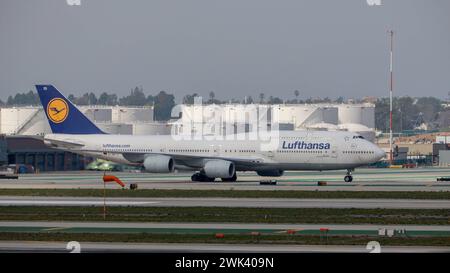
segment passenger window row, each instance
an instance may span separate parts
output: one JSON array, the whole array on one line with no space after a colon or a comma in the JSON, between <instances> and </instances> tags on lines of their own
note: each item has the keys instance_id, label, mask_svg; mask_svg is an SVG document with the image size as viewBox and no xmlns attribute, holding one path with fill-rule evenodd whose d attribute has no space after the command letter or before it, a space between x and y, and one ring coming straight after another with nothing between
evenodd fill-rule
<instances>
[{"instance_id":1,"label":"passenger window row","mask_svg":"<svg viewBox=\"0 0 450 273\"><path fill-rule=\"evenodd\" d=\"M374 151L343 151L344 154L374 154Z\"/></svg>"}]
</instances>

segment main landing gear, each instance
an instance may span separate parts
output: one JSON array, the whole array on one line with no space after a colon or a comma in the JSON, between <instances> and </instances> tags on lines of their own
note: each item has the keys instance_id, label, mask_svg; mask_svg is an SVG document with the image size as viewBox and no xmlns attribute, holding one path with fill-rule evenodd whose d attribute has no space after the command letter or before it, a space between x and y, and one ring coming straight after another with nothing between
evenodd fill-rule
<instances>
[{"instance_id":1,"label":"main landing gear","mask_svg":"<svg viewBox=\"0 0 450 273\"><path fill-rule=\"evenodd\" d=\"M215 178L211 178L207 176L204 173L200 172L196 172L198 173L194 173L191 177L191 180L194 182L214 182Z\"/></svg>"},{"instance_id":2,"label":"main landing gear","mask_svg":"<svg viewBox=\"0 0 450 273\"><path fill-rule=\"evenodd\" d=\"M213 178L206 176L206 174L202 172L196 172L198 173L194 173L191 177L191 180L194 182L214 182L215 180L215 178ZM234 175L232 177L228 178L222 178L220 179L224 182L234 182L237 180L237 176L235 172Z\"/></svg>"},{"instance_id":3,"label":"main landing gear","mask_svg":"<svg viewBox=\"0 0 450 273\"><path fill-rule=\"evenodd\" d=\"M235 182L237 179L236 171L233 176L229 178L222 178L220 179L224 182Z\"/></svg>"},{"instance_id":4,"label":"main landing gear","mask_svg":"<svg viewBox=\"0 0 450 273\"><path fill-rule=\"evenodd\" d=\"M352 171L353 171L352 169L348 169L347 171L347 175L344 177L344 181L347 182L352 182L353 180Z\"/></svg>"}]
</instances>

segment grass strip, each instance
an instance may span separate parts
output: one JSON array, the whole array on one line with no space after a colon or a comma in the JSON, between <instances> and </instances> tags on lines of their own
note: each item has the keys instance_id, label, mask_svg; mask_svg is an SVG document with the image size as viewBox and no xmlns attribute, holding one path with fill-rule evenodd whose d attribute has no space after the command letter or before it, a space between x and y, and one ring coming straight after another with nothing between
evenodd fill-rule
<instances>
[{"instance_id":1,"label":"grass strip","mask_svg":"<svg viewBox=\"0 0 450 273\"><path fill-rule=\"evenodd\" d=\"M418 192L402 191L307 191L269 190L205 190L157 189L140 189L136 190L120 189L108 189L105 194L109 197L219 197L242 198L321 198L325 199L334 198L342 199L349 198L401 199L419 199L450 200L450 191L432 192L422 191ZM0 196L31 196L64 197L72 196L73 197L103 197L103 189L0 189Z\"/></svg>"},{"instance_id":2,"label":"grass strip","mask_svg":"<svg viewBox=\"0 0 450 273\"><path fill-rule=\"evenodd\" d=\"M218 207L109 207L107 211L107 221L142 222L193 222L268 223L293 223L316 224L391 224L444 225L450 225L450 210L444 209L339 209L317 208L240 208ZM70 207L66 206L46 207L24 206L13 206L9 207L3 206L0 210L0 221L103 221L103 207Z\"/></svg>"}]
</instances>

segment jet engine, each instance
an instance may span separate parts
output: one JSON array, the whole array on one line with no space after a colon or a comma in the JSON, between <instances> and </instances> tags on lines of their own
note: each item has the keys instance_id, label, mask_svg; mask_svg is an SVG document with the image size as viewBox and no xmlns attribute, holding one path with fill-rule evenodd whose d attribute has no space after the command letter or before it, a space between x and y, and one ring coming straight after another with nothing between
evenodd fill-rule
<instances>
[{"instance_id":1,"label":"jet engine","mask_svg":"<svg viewBox=\"0 0 450 273\"><path fill-rule=\"evenodd\" d=\"M145 170L152 173L166 173L173 172L174 170L174 160L170 156L162 155L148 155L145 159L143 163Z\"/></svg>"},{"instance_id":2,"label":"jet engine","mask_svg":"<svg viewBox=\"0 0 450 273\"><path fill-rule=\"evenodd\" d=\"M204 168L205 175L211 178L232 178L235 173L235 167L234 163L229 161L223 160L210 160L205 163Z\"/></svg>"}]
</instances>

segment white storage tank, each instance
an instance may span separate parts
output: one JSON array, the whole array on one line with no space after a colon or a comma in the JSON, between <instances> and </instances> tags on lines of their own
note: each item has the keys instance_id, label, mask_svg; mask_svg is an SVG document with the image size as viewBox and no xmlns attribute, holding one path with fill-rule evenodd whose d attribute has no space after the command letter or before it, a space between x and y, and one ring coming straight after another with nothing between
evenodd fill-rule
<instances>
[{"instance_id":1,"label":"white storage tank","mask_svg":"<svg viewBox=\"0 0 450 273\"><path fill-rule=\"evenodd\" d=\"M16 134L20 128L24 126L34 117L41 107L13 107L11 108L0 108L0 132L3 134Z\"/></svg>"},{"instance_id":2,"label":"white storage tank","mask_svg":"<svg viewBox=\"0 0 450 273\"><path fill-rule=\"evenodd\" d=\"M97 122L103 122L103 123L112 121L112 110L110 107L94 106L82 106L78 108L92 121Z\"/></svg>"},{"instance_id":3,"label":"white storage tank","mask_svg":"<svg viewBox=\"0 0 450 273\"><path fill-rule=\"evenodd\" d=\"M202 122L203 118L203 110L201 106L187 105L180 105L181 109L180 110L182 115L181 120L183 124L188 123L192 123L190 122L197 123Z\"/></svg>"},{"instance_id":4,"label":"white storage tank","mask_svg":"<svg viewBox=\"0 0 450 273\"><path fill-rule=\"evenodd\" d=\"M166 123L158 123L154 122L156 123L134 123L132 124L133 128L133 135L169 135L171 132L171 125L170 125Z\"/></svg>"},{"instance_id":5,"label":"white storage tank","mask_svg":"<svg viewBox=\"0 0 450 273\"><path fill-rule=\"evenodd\" d=\"M293 123L297 129L302 128L307 128L308 126L321 123L336 124L338 123L338 110L335 106L329 105L281 105L274 110L279 111L280 122Z\"/></svg>"},{"instance_id":6,"label":"white storage tank","mask_svg":"<svg viewBox=\"0 0 450 273\"><path fill-rule=\"evenodd\" d=\"M362 107L358 105L339 105L338 108L338 118L339 124L362 124Z\"/></svg>"},{"instance_id":7,"label":"white storage tank","mask_svg":"<svg viewBox=\"0 0 450 273\"><path fill-rule=\"evenodd\" d=\"M200 115L200 110L196 110L195 114L199 115L203 118L194 117L196 118L195 120L199 122L201 121L204 123L218 123L220 124L224 118L224 116L226 112L225 108L219 105L213 104L209 104L211 105L204 105ZM200 109L200 106L195 108Z\"/></svg>"},{"instance_id":8,"label":"white storage tank","mask_svg":"<svg viewBox=\"0 0 450 273\"><path fill-rule=\"evenodd\" d=\"M375 128L375 105L371 104L364 104L361 109L362 113L362 124L368 127L369 128Z\"/></svg>"},{"instance_id":9,"label":"white storage tank","mask_svg":"<svg viewBox=\"0 0 450 273\"><path fill-rule=\"evenodd\" d=\"M110 134L116 134L127 135L131 135L133 132L133 128L132 124L116 123L97 123L96 125L103 131Z\"/></svg>"},{"instance_id":10,"label":"white storage tank","mask_svg":"<svg viewBox=\"0 0 450 273\"><path fill-rule=\"evenodd\" d=\"M295 128L299 127L303 125L306 119L307 119L316 111L316 107L311 105L280 105L277 107L273 107L274 116L279 116L279 123L290 123L294 124ZM311 124L321 122L320 121L316 122L312 122Z\"/></svg>"},{"instance_id":11,"label":"white storage tank","mask_svg":"<svg viewBox=\"0 0 450 273\"><path fill-rule=\"evenodd\" d=\"M316 119L321 121L319 122L321 123L325 123L337 125L338 123L338 111L337 107L331 106L318 106L318 115Z\"/></svg>"},{"instance_id":12,"label":"white storage tank","mask_svg":"<svg viewBox=\"0 0 450 273\"><path fill-rule=\"evenodd\" d=\"M40 109L33 117L32 119L21 127L17 129L17 134L22 135L43 135L51 133L51 129L43 109Z\"/></svg>"},{"instance_id":13,"label":"white storage tank","mask_svg":"<svg viewBox=\"0 0 450 273\"><path fill-rule=\"evenodd\" d=\"M154 113L153 112L153 107L147 106L149 107L125 107L117 106L112 108L112 122L122 123L143 122L152 122Z\"/></svg>"},{"instance_id":14,"label":"white storage tank","mask_svg":"<svg viewBox=\"0 0 450 273\"><path fill-rule=\"evenodd\" d=\"M308 129L327 130L328 131L335 131L339 129L337 125L331 123L321 122L322 123L318 123L310 125L307 126Z\"/></svg>"}]
</instances>

